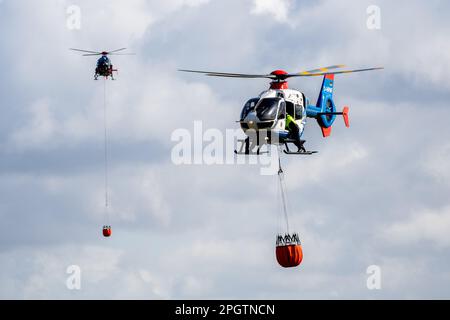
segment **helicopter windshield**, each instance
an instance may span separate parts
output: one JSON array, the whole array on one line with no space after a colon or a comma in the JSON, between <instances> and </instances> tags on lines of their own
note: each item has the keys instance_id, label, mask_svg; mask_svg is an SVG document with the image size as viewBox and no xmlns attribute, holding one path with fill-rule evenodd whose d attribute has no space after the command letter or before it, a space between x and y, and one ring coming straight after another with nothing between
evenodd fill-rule
<instances>
[{"instance_id":1,"label":"helicopter windshield","mask_svg":"<svg viewBox=\"0 0 450 320\"><path fill-rule=\"evenodd\" d=\"M265 98L261 100L260 100L258 104L256 106L256 112L259 119L264 121L269 120L275 120L277 114L279 103L282 100L279 98Z\"/></svg>"},{"instance_id":2,"label":"helicopter windshield","mask_svg":"<svg viewBox=\"0 0 450 320\"><path fill-rule=\"evenodd\" d=\"M103 65L107 65L109 64L109 60L106 56L102 56L102 57L98 59L97 64L99 66Z\"/></svg>"},{"instance_id":3,"label":"helicopter windshield","mask_svg":"<svg viewBox=\"0 0 450 320\"><path fill-rule=\"evenodd\" d=\"M242 110L241 115L241 120L244 120L247 116L250 111L254 110L254 109L256 105L259 100L259 98L253 98L249 100L248 100L245 104Z\"/></svg>"}]
</instances>

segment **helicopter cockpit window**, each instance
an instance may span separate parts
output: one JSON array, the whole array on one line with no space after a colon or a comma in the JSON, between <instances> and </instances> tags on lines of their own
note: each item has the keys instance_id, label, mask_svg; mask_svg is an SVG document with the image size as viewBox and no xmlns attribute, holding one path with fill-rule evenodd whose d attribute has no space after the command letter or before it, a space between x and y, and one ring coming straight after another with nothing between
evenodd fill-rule
<instances>
[{"instance_id":1,"label":"helicopter cockpit window","mask_svg":"<svg viewBox=\"0 0 450 320\"><path fill-rule=\"evenodd\" d=\"M295 109L296 119L301 119L303 116L303 107L300 105L295 105Z\"/></svg>"},{"instance_id":2,"label":"helicopter cockpit window","mask_svg":"<svg viewBox=\"0 0 450 320\"><path fill-rule=\"evenodd\" d=\"M286 117L286 103L285 101L281 101L277 119L285 119Z\"/></svg>"},{"instance_id":3,"label":"helicopter cockpit window","mask_svg":"<svg viewBox=\"0 0 450 320\"><path fill-rule=\"evenodd\" d=\"M256 105L259 100L259 98L253 98L249 100L248 100L245 104L242 110L241 115L241 120L244 120L250 111L254 110L254 109Z\"/></svg>"},{"instance_id":4,"label":"helicopter cockpit window","mask_svg":"<svg viewBox=\"0 0 450 320\"><path fill-rule=\"evenodd\" d=\"M283 99L277 98L265 98L261 100L260 100L256 106L256 112L259 119L263 121L270 120L275 120L280 102Z\"/></svg>"},{"instance_id":5,"label":"helicopter cockpit window","mask_svg":"<svg viewBox=\"0 0 450 320\"><path fill-rule=\"evenodd\" d=\"M107 65L109 63L109 59L105 56L103 56L99 58L97 62L97 65Z\"/></svg>"},{"instance_id":6,"label":"helicopter cockpit window","mask_svg":"<svg viewBox=\"0 0 450 320\"><path fill-rule=\"evenodd\" d=\"M287 101L286 104L286 110L287 114L288 114L294 117L295 119L296 117L295 118L294 104L291 102Z\"/></svg>"}]
</instances>

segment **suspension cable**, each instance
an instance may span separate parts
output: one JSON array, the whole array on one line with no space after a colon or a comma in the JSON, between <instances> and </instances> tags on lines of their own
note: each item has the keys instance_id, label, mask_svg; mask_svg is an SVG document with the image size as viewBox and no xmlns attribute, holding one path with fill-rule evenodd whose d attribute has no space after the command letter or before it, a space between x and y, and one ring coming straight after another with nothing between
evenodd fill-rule
<instances>
[{"instance_id":1,"label":"suspension cable","mask_svg":"<svg viewBox=\"0 0 450 320\"><path fill-rule=\"evenodd\" d=\"M281 165L280 152L278 152L278 158L279 166L278 175L280 188L281 198L284 216L285 216L286 228L287 233L289 234L289 220L287 202L285 186L284 175Z\"/></svg>"},{"instance_id":2,"label":"suspension cable","mask_svg":"<svg viewBox=\"0 0 450 320\"><path fill-rule=\"evenodd\" d=\"M109 223L109 219L108 208L109 204L108 183L108 142L107 121L107 105L106 100L107 96L106 91L106 77L104 80L104 97L103 95L104 101L103 109L104 113L104 172L105 204L105 210L107 214L108 225Z\"/></svg>"}]
</instances>

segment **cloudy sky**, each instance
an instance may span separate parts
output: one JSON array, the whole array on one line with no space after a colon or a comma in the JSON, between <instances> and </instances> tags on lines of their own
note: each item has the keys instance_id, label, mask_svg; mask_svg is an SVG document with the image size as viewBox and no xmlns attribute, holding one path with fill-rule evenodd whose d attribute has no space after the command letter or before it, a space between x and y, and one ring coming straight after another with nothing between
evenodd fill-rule
<instances>
[{"instance_id":1,"label":"cloudy sky","mask_svg":"<svg viewBox=\"0 0 450 320\"><path fill-rule=\"evenodd\" d=\"M448 125L450 77L449 4L443 1L414 1L172 0L168 1L70 0L16 1L0 0L0 68L2 72L0 83L0 298L39 299L136 299L263 298L271 299L352 298L450 298L450 129ZM299 268L283 269L277 265L274 255L274 243L280 207L276 196L276 176L261 176L259 165L174 165L171 159L171 134L182 127L192 132L195 120L203 120L203 128L234 129L243 103L267 87L267 80L223 79L176 72L180 68L259 73L281 68L293 72L333 64L344 64L354 67L385 66L385 71L336 76L335 99L337 106L350 105L350 130L338 119L330 138L323 139L314 121L308 122L305 135L309 148L320 152L310 157L283 156L293 223L303 242L304 260ZM110 157L110 221L114 235L106 240L100 233L106 218L103 203L103 81L92 81L95 59L68 51L70 47L98 50L113 49L125 46L137 56L113 56L113 63L119 68L118 81L107 83L107 96ZM320 77L290 80L290 86L301 90L315 103L321 81ZM368 290L366 270L371 264L381 267L381 290ZM81 267L81 290L69 290L66 285L68 265ZM380 7L381 29L367 28L368 6ZM80 29L69 28L73 5L80 9Z\"/></svg>"}]
</instances>

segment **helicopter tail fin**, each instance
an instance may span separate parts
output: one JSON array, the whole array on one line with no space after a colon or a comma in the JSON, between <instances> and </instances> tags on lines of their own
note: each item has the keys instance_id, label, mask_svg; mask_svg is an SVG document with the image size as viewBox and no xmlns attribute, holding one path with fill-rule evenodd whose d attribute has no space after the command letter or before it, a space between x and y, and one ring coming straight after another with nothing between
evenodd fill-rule
<instances>
[{"instance_id":1,"label":"helicopter tail fin","mask_svg":"<svg viewBox=\"0 0 450 320\"><path fill-rule=\"evenodd\" d=\"M350 126L349 123L349 116L348 114L349 110L348 106L344 106L343 111L342 109L342 114L345 125L348 128Z\"/></svg>"},{"instance_id":2,"label":"helicopter tail fin","mask_svg":"<svg viewBox=\"0 0 450 320\"><path fill-rule=\"evenodd\" d=\"M342 112L337 112L327 113L321 114L324 115L328 116L335 115L342 115L344 123L347 128L349 127L349 116L348 114L349 110L348 106L344 106ZM323 126L319 120L319 125L321 128L322 133L323 137L326 137L330 136L332 127L331 125L328 127Z\"/></svg>"},{"instance_id":3,"label":"helicopter tail fin","mask_svg":"<svg viewBox=\"0 0 450 320\"><path fill-rule=\"evenodd\" d=\"M330 136L331 132L332 125L334 121L336 116L334 113L336 110L333 100L333 92L334 78L334 74L324 74L323 80L320 92L317 100L316 107L320 111L318 114L317 120L322 132L323 138Z\"/></svg>"},{"instance_id":4,"label":"helicopter tail fin","mask_svg":"<svg viewBox=\"0 0 450 320\"><path fill-rule=\"evenodd\" d=\"M320 127L324 138L330 136L333 124L335 120L337 115L342 115L346 127L349 127L349 117L348 115L349 109L346 105L341 112L337 112L336 107L333 100L334 82L334 74L325 74L323 80L320 92L317 101L316 105L307 105L307 116L316 119L318 124Z\"/></svg>"},{"instance_id":5,"label":"helicopter tail fin","mask_svg":"<svg viewBox=\"0 0 450 320\"><path fill-rule=\"evenodd\" d=\"M321 109L322 113L326 111L327 103L330 99L331 101L333 96L334 74L326 74L324 76L320 92L317 100L316 107L320 109Z\"/></svg>"},{"instance_id":6,"label":"helicopter tail fin","mask_svg":"<svg viewBox=\"0 0 450 320\"><path fill-rule=\"evenodd\" d=\"M321 126L321 128L322 134L324 138L330 136L332 127L331 126L329 127L325 127Z\"/></svg>"}]
</instances>

